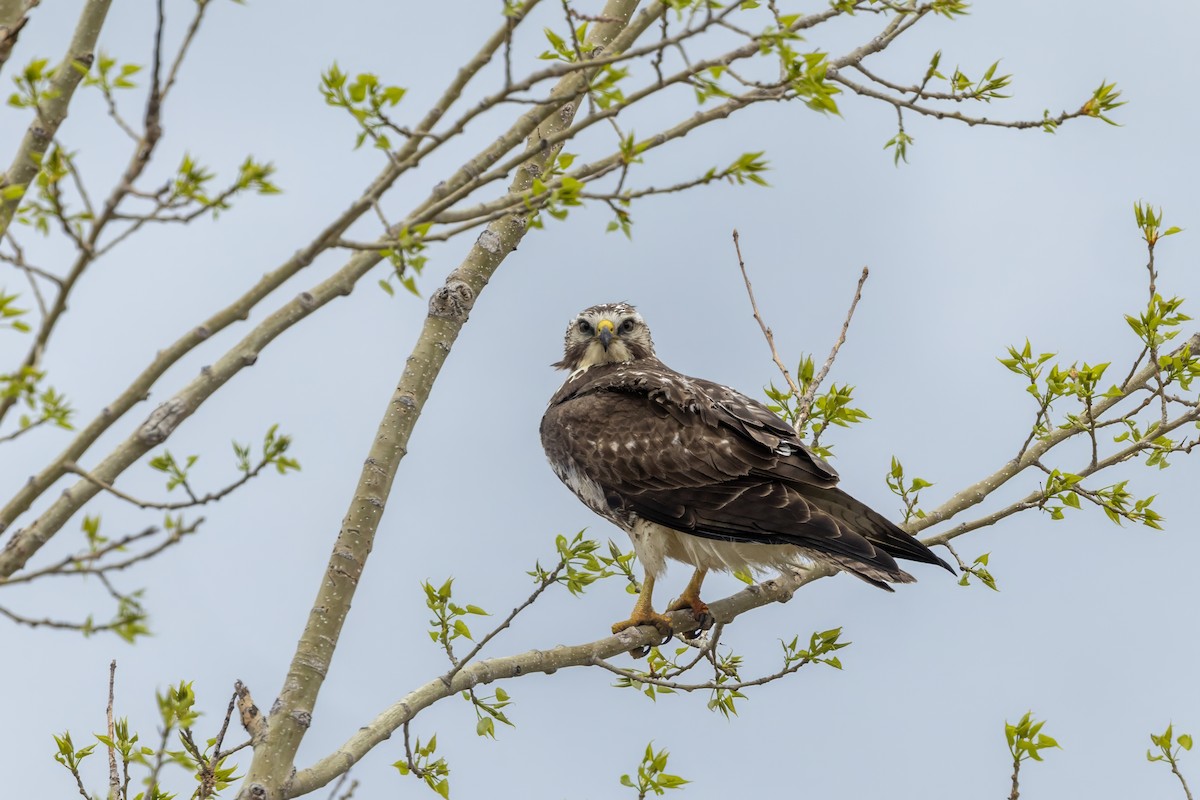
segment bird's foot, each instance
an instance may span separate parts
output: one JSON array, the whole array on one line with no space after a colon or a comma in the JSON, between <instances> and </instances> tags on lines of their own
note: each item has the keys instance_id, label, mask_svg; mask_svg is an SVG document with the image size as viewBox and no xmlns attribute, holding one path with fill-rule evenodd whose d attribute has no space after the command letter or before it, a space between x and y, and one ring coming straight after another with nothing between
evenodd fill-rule
<instances>
[{"instance_id":1,"label":"bird's foot","mask_svg":"<svg viewBox=\"0 0 1200 800\"><path fill-rule=\"evenodd\" d=\"M697 623L697 629L687 635L687 638L695 639L704 631L712 627L715 621L706 604L698 596L685 594L666 607L668 612L686 610L692 613Z\"/></svg>"},{"instance_id":2,"label":"bird's foot","mask_svg":"<svg viewBox=\"0 0 1200 800\"><path fill-rule=\"evenodd\" d=\"M612 625L612 634L617 634L625 630L646 625L652 625L663 638L659 644L660 646L671 640L673 633L673 628L669 619L665 616L652 611L638 614L636 610L630 619L619 622ZM648 654L650 646L643 646L629 652L636 658L643 657Z\"/></svg>"}]
</instances>

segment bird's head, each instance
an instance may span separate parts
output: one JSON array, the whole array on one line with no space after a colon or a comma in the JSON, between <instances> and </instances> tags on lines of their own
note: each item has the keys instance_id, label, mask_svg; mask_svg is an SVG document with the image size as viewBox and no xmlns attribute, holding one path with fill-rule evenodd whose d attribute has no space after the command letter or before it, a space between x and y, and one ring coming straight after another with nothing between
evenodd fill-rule
<instances>
[{"instance_id":1,"label":"bird's head","mask_svg":"<svg viewBox=\"0 0 1200 800\"><path fill-rule=\"evenodd\" d=\"M643 319L633 306L626 303L611 303L593 306L584 310L571 320L565 335L563 359L552 366L573 371L582 371L594 366L611 363L627 363L655 356L650 332Z\"/></svg>"}]
</instances>

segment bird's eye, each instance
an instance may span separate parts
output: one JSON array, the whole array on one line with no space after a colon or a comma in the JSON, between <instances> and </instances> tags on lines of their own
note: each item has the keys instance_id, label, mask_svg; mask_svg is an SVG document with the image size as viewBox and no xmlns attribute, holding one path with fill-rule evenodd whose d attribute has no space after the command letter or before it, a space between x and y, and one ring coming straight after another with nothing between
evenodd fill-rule
<instances>
[{"instance_id":1,"label":"bird's eye","mask_svg":"<svg viewBox=\"0 0 1200 800\"><path fill-rule=\"evenodd\" d=\"M580 319L578 322L577 327L580 332L586 335L590 335L594 332L592 326L587 320Z\"/></svg>"},{"instance_id":2,"label":"bird's eye","mask_svg":"<svg viewBox=\"0 0 1200 800\"><path fill-rule=\"evenodd\" d=\"M627 318L621 323L620 329L622 333L628 333L632 331L635 326L635 321L631 318Z\"/></svg>"}]
</instances>

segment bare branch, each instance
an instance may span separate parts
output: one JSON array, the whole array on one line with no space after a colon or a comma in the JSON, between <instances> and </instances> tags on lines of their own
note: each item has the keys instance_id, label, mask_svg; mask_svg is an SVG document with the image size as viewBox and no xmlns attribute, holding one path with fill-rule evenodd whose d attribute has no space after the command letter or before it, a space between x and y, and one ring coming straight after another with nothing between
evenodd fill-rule
<instances>
[{"instance_id":1,"label":"bare branch","mask_svg":"<svg viewBox=\"0 0 1200 800\"><path fill-rule=\"evenodd\" d=\"M43 103L36 108L37 114L27 131L0 183L0 188L17 186L28 187L37 175L44 155L66 115L76 87L93 62L95 45L112 0L87 0L82 10L68 49L50 82L50 89ZM24 192L16 196L0 198L0 234L7 232Z\"/></svg>"},{"instance_id":2,"label":"bare branch","mask_svg":"<svg viewBox=\"0 0 1200 800\"><path fill-rule=\"evenodd\" d=\"M114 715L114 698L115 676L117 663L114 658L110 663L107 711L106 717L107 725L107 735L109 742L107 746L109 769L109 800L121 800L121 784L117 761L115 744L116 738Z\"/></svg>"},{"instance_id":3,"label":"bare branch","mask_svg":"<svg viewBox=\"0 0 1200 800\"><path fill-rule=\"evenodd\" d=\"M559 646L549 650L535 650L515 655L482 660L467 666L457 674L448 687L439 676L406 695L381 713L337 749L311 766L296 773L288 792L289 798L306 794L328 784L424 709L445 698L479 685L574 667L589 667L598 659L608 659L637 648L657 644L662 636L651 625L626 630L617 635L584 644ZM818 567L803 574L781 577L750 586L732 596L709 604L710 613L721 623L727 624L741 614L769 603L786 602L799 587L817 579L835 574L832 568ZM668 613L675 634L686 633L695 628L695 620L690 610Z\"/></svg>"},{"instance_id":4,"label":"bare branch","mask_svg":"<svg viewBox=\"0 0 1200 800\"><path fill-rule=\"evenodd\" d=\"M803 393L792 377L788 369L781 359L775 345L772 331L766 324L759 311L740 249L739 235L736 228L732 234L738 261L754 316L767 342L774 362L782 374L793 395L798 399L803 398Z\"/></svg>"},{"instance_id":5,"label":"bare branch","mask_svg":"<svg viewBox=\"0 0 1200 800\"><path fill-rule=\"evenodd\" d=\"M167 503L144 501L123 492L72 462L64 464L65 471L82 477L110 494L139 508L171 511L206 505L220 500L232 493L260 474L273 460L264 458L250 470L244 473L238 480L215 492L208 493L202 497L197 497L185 481L181 484L189 496L188 500Z\"/></svg>"},{"instance_id":6,"label":"bare branch","mask_svg":"<svg viewBox=\"0 0 1200 800\"><path fill-rule=\"evenodd\" d=\"M858 281L855 294L844 321L838 338L832 348L828 357L820 370L809 384L801 399L796 415L795 426L797 430L801 429L807 421L816 392L832 365L841 347L845 341L854 312L862 294L863 287L869 275L869 268L864 266Z\"/></svg>"}]
</instances>

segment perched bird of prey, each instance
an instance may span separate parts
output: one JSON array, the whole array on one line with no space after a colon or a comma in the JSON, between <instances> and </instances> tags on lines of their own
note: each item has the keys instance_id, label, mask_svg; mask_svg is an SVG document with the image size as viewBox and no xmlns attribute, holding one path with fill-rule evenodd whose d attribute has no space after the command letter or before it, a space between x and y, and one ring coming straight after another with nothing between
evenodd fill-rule
<instances>
[{"instance_id":1,"label":"perched bird of prey","mask_svg":"<svg viewBox=\"0 0 1200 800\"><path fill-rule=\"evenodd\" d=\"M630 618L613 626L613 632L650 623L667 636L672 629L666 617L653 610L652 593L669 557L696 568L681 597L666 610L691 609L699 621L710 619L699 592L706 572L771 568L789 570L809 560L828 563L882 589L916 580L897 565L896 557L951 568L923 544L837 487L838 473L804 446L793 429L764 405L723 385L679 374L657 359L648 326L632 305L617 303L589 307L572 320L566 332L563 359L552 366L570 371L565 382L551 400L540 425L543 447L556 474L588 507L627 532L646 574L643 587Z\"/></svg>"}]
</instances>

